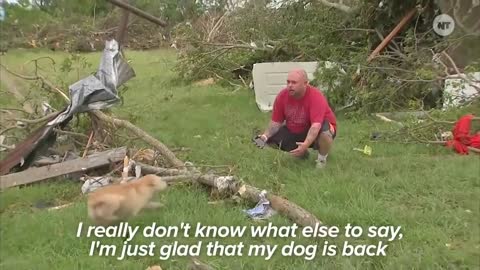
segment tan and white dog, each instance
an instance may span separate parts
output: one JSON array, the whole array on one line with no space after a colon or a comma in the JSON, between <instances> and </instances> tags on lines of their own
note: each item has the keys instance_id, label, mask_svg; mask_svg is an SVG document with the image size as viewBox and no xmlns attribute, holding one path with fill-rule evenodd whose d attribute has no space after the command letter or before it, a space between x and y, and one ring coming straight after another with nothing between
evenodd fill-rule
<instances>
[{"instance_id":1,"label":"tan and white dog","mask_svg":"<svg viewBox=\"0 0 480 270\"><path fill-rule=\"evenodd\" d=\"M163 191L167 188L167 184L161 177L151 174L129 182L120 184L113 184L99 189L89 194L87 203L89 216L95 224L106 226L118 221L122 221L135 216L144 208L157 208L162 206L162 203L152 201L154 195L161 191Z\"/></svg>"}]
</instances>

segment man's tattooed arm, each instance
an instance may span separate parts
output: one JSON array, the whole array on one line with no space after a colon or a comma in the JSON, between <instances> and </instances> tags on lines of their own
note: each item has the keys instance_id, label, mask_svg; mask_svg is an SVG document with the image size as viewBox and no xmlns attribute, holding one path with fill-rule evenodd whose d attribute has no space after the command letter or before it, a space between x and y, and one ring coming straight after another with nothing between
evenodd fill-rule
<instances>
[{"instance_id":1,"label":"man's tattooed arm","mask_svg":"<svg viewBox=\"0 0 480 270\"><path fill-rule=\"evenodd\" d=\"M322 125L321 123L313 123L310 128L308 132L307 136L304 142L305 147L309 147L316 139L318 135Z\"/></svg>"},{"instance_id":2,"label":"man's tattooed arm","mask_svg":"<svg viewBox=\"0 0 480 270\"><path fill-rule=\"evenodd\" d=\"M271 121L268 129L262 134L262 138L264 136L267 138L263 138L266 140L272 136L276 133L278 132L282 125L282 123Z\"/></svg>"}]
</instances>

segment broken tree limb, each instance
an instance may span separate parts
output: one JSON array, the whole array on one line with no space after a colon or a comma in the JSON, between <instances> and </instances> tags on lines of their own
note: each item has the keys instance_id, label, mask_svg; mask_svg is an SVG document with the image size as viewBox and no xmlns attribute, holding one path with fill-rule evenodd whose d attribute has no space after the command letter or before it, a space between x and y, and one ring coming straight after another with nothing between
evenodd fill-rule
<instances>
[{"instance_id":1,"label":"broken tree limb","mask_svg":"<svg viewBox=\"0 0 480 270\"><path fill-rule=\"evenodd\" d=\"M405 126L400 122L393 120L379 113L376 113L375 116L386 122L394 123L401 127Z\"/></svg>"},{"instance_id":2,"label":"broken tree limb","mask_svg":"<svg viewBox=\"0 0 480 270\"><path fill-rule=\"evenodd\" d=\"M176 157L174 153L169 150L168 147L156 139L154 138L144 131L131 123L129 121L117 119L107 115L100 111L96 110L91 112L94 115L101 120L112 124L118 127L122 127L127 129L144 140L146 142L153 146L157 150L161 153L164 158L169 162L171 166L175 166L180 167L184 166L184 163Z\"/></svg>"},{"instance_id":3,"label":"broken tree limb","mask_svg":"<svg viewBox=\"0 0 480 270\"><path fill-rule=\"evenodd\" d=\"M106 0L109 2L119 7L127 10L138 16L143 18L147 20L160 26L165 27L167 26L167 23L158 18L147 13L135 7L121 1L117 0Z\"/></svg>"},{"instance_id":4,"label":"broken tree limb","mask_svg":"<svg viewBox=\"0 0 480 270\"><path fill-rule=\"evenodd\" d=\"M129 121L117 119L107 115L102 112L98 110L90 112L94 115L101 120L112 124L118 126L123 127L129 130L141 138L146 142L155 147L167 160L171 166L178 167L183 167L184 163L178 159L176 157L174 153L168 149L169 148L145 132L141 129L130 123ZM58 93L63 94L64 99L69 102L71 100L66 96L65 96L61 90L52 83L42 76L30 77L14 73L11 73L21 78L28 79L38 79L40 80L51 89L56 89ZM8 71L7 67L1 66L4 68Z\"/></svg>"},{"instance_id":5,"label":"broken tree limb","mask_svg":"<svg viewBox=\"0 0 480 270\"><path fill-rule=\"evenodd\" d=\"M418 9L414 8L408 12L397 25L389 34L377 47L370 55L367 60L367 62L369 62L375 58L379 52L383 50L389 43L411 19L415 14L417 10Z\"/></svg>"},{"instance_id":6,"label":"broken tree limb","mask_svg":"<svg viewBox=\"0 0 480 270\"><path fill-rule=\"evenodd\" d=\"M116 39L118 43L120 48L122 48L124 44L124 41L128 31L127 31L129 16L130 12L126 9L123 9L123 13L119 26L117 34L117 39ZM123 0L126 4L129 4L128 0Z\"/></svg>"},{"instance_id":7,"label":"broken tree limb","mask_svg":"<svg viewBox=\"0 0 480 270\"><path fill-rule=\"evenodd\" d=\"M136 162L136 164L140 166L143 173L146 174L156 174L162 176L173 176L178 175L184 173L184 171L179 169L163 168L152 166L147 164L139 163L141 162Z\"/></svg>"},{"instance_id":8,"label":"broken tree limb","mask_svg":"<svg viewBox=\"0 0 480 270\"><path fill-rule=\"evenodd\" d=\"M35 76L27 76L19 74L10 70L3 65L1 63L0 66L1 67L4 69L9 73L19 78L27 80L39 80L50 88L51 91L59 94L63 96L62 97L68 101L70 101L70 100L67 95L58 88L56 87L47 80L43 76L39 75Z\"/></svg>"},{"instance_id":9,"label":"broken tree limb","mask_svg":"<svg viewBox=\"0 0 480 270\"><path fill-rule=\"evenodd\" d=\"M111 164L122 160L126 153L126 147L119 148L110 150L103 152L93 154L84 158L79 158L61 163L35 168L31 168L27 170L2 176L0 178L0 189L5 189L11 187L28 184L72 173L86 171L90 169L96 168Z\"/></svg>"},{"instance_id":10,"label":"broken tree limb","mask_svg":"<svg viewBox=\"0 0 480 270\"><path fill-rule=\"evenodd\" d=\"M179 178L170 175L164 178L170 181L177 181L181 179L189 178L197 182L211 187L216 189L221 193L225 195L232 195L239 194L241 198L254 203L258 202L261 190L253 186L245 184L235 176L220 176L213 174L202 174L197 171L185 175L183 171L179 171ZM271 204L272 208L281 214L287 217L294 222L302 226L315 226L316 223L323 224L318 218L293 202L279 196L273 194L267 193L267 197ZM161 173L166 169L142 165L142 171L143 173ZM169 173L177 173L171 169L170 168ZM145 172L143 168L148 168Z\"/></svg>"},{"instance_id":11,"label":"broken tree limb","mask_svg":"<svg viewBox=\"0 0 480 270\"><path fill-rule=\"evenodd\" d=\"M188 174L179 174L181 175L171 176L165 176L161 178L166 182L170 184L174 183L183 182L193 182L195 178L196 177Z\"/></svg>"},{"instance_id":12,"label":"broken tree limb","mask_svg":"<svg viewBox=\"0 0 480 270\"><path fill-rule=\"evenodd\" d=\"M197 181L210 186L216 188L221 192L227 192L231 194L238 194L243 198L255 203L258 202L261 190L253 186L244 184L234 176L216 176L212 174L198 176ZM294 222L302 226L315 226L316 223L323 224L318 218L293 202L279 196L273 194L267 193L267 198L270 202L273 209L292 220Z\"/></svg>"},{"instance_id":13,"label":"broken tree limb","mask_svg":"<svg viewBox=\"0 0 480 270\"><path fill-rule=\"evenodd\" d=\"M52 119L52 117L56 116L60 113L58 112L54 112L40 118L36 119L32 119L14 118L8 118L4 120L17 121L22 122L28 124L37 124L43 122L45 122L51 119Z\"/></svg>"}]
</instances>

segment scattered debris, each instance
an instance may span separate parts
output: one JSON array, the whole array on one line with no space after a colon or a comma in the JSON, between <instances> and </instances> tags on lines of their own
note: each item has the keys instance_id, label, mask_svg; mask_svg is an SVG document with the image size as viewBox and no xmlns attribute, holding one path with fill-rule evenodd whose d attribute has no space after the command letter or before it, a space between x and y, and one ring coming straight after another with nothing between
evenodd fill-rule
<instances>
[{"instance_id":1,"label":"scattered debris","mask_svg":"<svg viewBox=\"0 0 480 270\"><path fill-rule=\"evenodd\" d=\"M108 185L114 182L112 177L106 176L98 176L100 177L95 177L85 180L85 178L81 178L81 180L85 182L84 183L81 188L82 193L85 194L92 192L97 189Z\"/></svg>"},{"instance_id":2,"label":"scattered debris","mask_svg":"<svg viewBox=\"0 0 480 270\"><path fill-rule=\"evenodd\" d=\"M284 215L294 222L302 226L315 226L315 224L323 224L318 218L304 209L289 200L273 194L267 193L266 197L270 202L271 207L278 213ZM233 176L233 180L229 182L228 188L224 188L224 193L232 195L238 194L243 199L253 202L258 203L261 191L256 187L244 184L243 181ZM211 174L205 174L198 176L196 181L214 188L218 188L216 185L218 176Z\"/></svg>"},{"instance_id":3,"label":"scattered debris","mask_svg":"<svg viewBox=\"0 0 480 270\"><path fill-rule=\"evenodd\" d=\"M41 156L36 159L35 160L32 165L38 167L55 164L57 163L64 162L69 160L73 160L79 158L79 156L75 153L71 151L67 151L64 155L63 157L57 154L55 154L48 156Z\"/></svg>"},{"instance_id":4,"label":"scattered debris","mask_svg":"<svg viewBox=\"0 0 480 270\"><path fill-rule=\"evenodd\" d=\"M0 189L5 189L10 187L22 185L36 182L76 172L87 172L88 170L100 167L121 161L126 154L126 147L122 147L102 152L95 153L85 158L79 158L47 166L31 168L27 170L2 176L0 179Z\"/></svg>"},{"instance_id":5,"label":"scattered debris","mask_svg":"<svg viewBox=\"0 0 480 270\"><path fill-rule=\"evenodd\" d=\"M250 217L255 220L261 220L270 218L272 216L276 213L272 208L270 204L270 203L266 197L266 192L264 189L259 195L259 201L255 207L251 209L243 211Z\"/></svg>"},{"instance_id":6,"label":"scattered debris","mask_svg":"<svg viewBox=\"0 0 480 270\"><path fill-rule=\"evenodd\" d=\"M357 148L353 148L353 150L358 151L366 155L370 156L372 153L372 148L370 146L366 145L365 145L363 149Z\"/></svg>"},{"instance_id":7,"label":"scattered debris","mask_svg":"<svg viewBox=\"0 0 480 270\"><path fill-rule=\"evenodd\" d=\"M401 127L403 127L403 124L399 122L393 120L379 113L375 114L375 116L386 122L394 123L400 126Z\"/></svg>"},{"instance_id":8,"label":"scattered debris","mask_svg":"<svg viewBox=\"0 0 480 270\"><path fill-rule=\"evenodd\" d=\"M453 139L446 142L446 146L454 149L458 153L464 155L469 153L469 150L480 153L480 133L472 135L470 134L471 130L471 122L473 118L474 120L474 115L470 114L463 116L458 120L453 129Z\"/></svg>"},{"instance_id":9,"label":"scattered debris","mask_svg":"<svg viewBox=\"0 0 480 270\"><path fill-rule=\"evenodd\" d=\"M413 17L417 12L417 8L415 7L410 10L395 27L389 34L386 38L382 40L382 41L376 48L369 56L367 59L367 62L371 62L390 42L404 27Z\"/></svg>"},{"instance_id":10,"label":"scattered debris","mask_svg":"<svg viewBox=\"0 0 480 270\"><path fill-rule=\"evenodd\" d=\"M112 106L120 100L117 89L121 85L130 79L135 76L135 72L120 55L118 44L114 39L106 42L105 48L100 62L99 69L94 75L91 75L75 83L69 87L70 93L70 98L64 96L70 103L67 107L51 116L47 119L48 121L45 125L39 128L26 139L22 142L0 162L0 175L6 174L20 163L22 159L29 162L20 166L20 169L25 169L30 165L35 153L38 147L45 144L49 146L55 142L56 132L53 130L58 126L62 129L68 124L75 114L95 110L108 108ZM64 93L56 87L51 85L51 89L57 89L59 93ZM39 75L38 78L44 78Z\"/></svg>"}]
</instances>

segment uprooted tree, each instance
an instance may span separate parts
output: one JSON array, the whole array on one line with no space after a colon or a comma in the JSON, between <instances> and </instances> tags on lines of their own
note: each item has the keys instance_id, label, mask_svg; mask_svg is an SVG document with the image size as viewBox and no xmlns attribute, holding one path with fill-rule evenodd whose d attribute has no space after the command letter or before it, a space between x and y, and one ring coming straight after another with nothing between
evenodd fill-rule
<instances>
[{"instance_id":1,"label":"uprooted tree","mask_svg":"<svg viewBox=\"0 0 480 270\"><path fill-rule=\"evenodd\" d=\"M365 112L410 109L436 108L441 106L444 83L447 76L478 70L480 66L480 56L474 44L480 43L480 26L476 18L480 5L474 1L445 1L420 0L416 1L300 1L247 1L243 7L232 10L222 9L204 14L193 21L180 24L175 29L175 45L179 51L177 70L182 78L192 80L208 78L214 78L236 86L249 86L252 80L251 75L253 64L261 62L288 61L317 61L321 63L313 83L319 86L327 93L329 100L336 109L349 108ZM461 24L451 36L443 37L432 31L433 19L440 13L449 13ZM325 61L336 63L325 67ZM475 79L465 78L472 85ZM395 35L389 36L396 29Z\"/></svg>"},{"instance_id":2,"label":"uprooted tree","mask_svg":"<svg viewBox=\"0 0 480 270\"><path fill-rule=\"evenodd\" d=\"M250 87L252 82L251 73L254 63L273 61L317 61L321 64L312 82L325 92L336 111L346 109L363 112L428 108L439 108L448 97L443 95L445 78L459 74L480 70L480 56L476 48L480 40L480 25L478 19L480 8L478 1L446 0L373 1L351 0L270 0L158 1L136 0L132 4L168 22L167 27L160 27L135 16L130 16L125 47L139 49L155 48L170 45L177 48L179 61L176 70L181 78L188 80L207 79L219 80L235 87ZM48 47L54 50L82 51L101 50L105 39L115 37L119 29L118 25L123 13L120 7L104 2L85 0L76 3L65 1L33 1L39 8L30 11L8 4L7 16L2 29L0 46ZM432 29L434 17L443 13L451 15L456 22L454 34L445 37L436 34ZM471 84L475 82L473 78L460 76ZM325 65L326 60L336 65Z\"/></svg>"}]
</instances>

